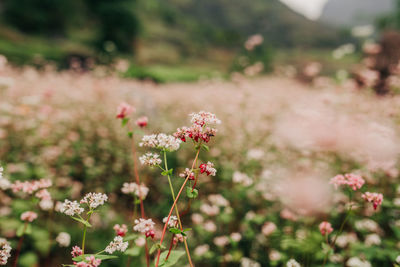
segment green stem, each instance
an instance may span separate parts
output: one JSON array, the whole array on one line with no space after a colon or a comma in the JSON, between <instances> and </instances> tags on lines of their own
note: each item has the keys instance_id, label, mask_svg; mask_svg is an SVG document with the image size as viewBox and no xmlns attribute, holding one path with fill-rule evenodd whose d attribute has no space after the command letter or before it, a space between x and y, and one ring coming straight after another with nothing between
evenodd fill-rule
<instances>
[{"instance_id":1,"label":"green stem","mask_svg":"<svg viewBox=\"0 0 400 267\"><path fill-rule=\"evenodd\" d=\"M167 176L171 192L171 193L174 203L176 199L174 191L169 173ZM187 243L186 238L183 238L186 252L190 265L192 265L191 262L191 258L189 250ZM179 212L177 205L175 205L175 212L178 220L179 226L182 232L183 229L180 217ZM166 172L168 172L169 171L167 161L166 151L164 151L164 163ZM167 258L169 256L169 252L168 254Z\"/></svg>"},{"instance_id":2,"label":"green stem","mask_svg":"<svg viewBox=\"0 0 400 267\"><path fill-rule=\"evenodd\" d=\"M84 228L82 242L82 254L84 257L85 251L85 244L86 238L87 226L85 223ZM90 218L92 213L89 210L89 214L86 221L89 223Z\"/></svg>"}]
</instances>

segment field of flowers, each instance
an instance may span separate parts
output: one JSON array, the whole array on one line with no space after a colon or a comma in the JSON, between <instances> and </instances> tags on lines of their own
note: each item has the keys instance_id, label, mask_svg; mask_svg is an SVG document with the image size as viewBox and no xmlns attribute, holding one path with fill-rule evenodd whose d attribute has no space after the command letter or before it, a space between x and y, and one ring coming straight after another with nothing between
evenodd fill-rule
<instances>
[{"instance_id":1,"label":"field of flowers","mask_svg":"<svg viewBox=\"0 0 400 267\"><path fill-rule=\"evenodd\" d=\"M348 80L340 83L322 79L310 86L280 75L251 79L236 74L230 81L208 80L190 84L158 84L126 80L100 69L89 72L55 71L50 67L39 71L29 67L15 69L7 64L5 57L0 60L0 265L29 267L34 266L206 266L327 266L396 266L396 260L400 263L400 195L398 162L400 150L400 96L381 97L367 90L356 90Z\"/></svg>"}]
</instances>

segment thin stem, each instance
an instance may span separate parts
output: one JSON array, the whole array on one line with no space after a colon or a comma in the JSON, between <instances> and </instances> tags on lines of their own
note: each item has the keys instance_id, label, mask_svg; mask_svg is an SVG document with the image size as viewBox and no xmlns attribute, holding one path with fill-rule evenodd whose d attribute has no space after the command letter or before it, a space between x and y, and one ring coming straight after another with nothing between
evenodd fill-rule
<instances>
[{"instance_id":1,"label":"thin stem","mask_svg":"<svg viewBox=\"0 0 400 267\"><path fill-rule=\"evenodd\" d=\"M21 250L24 238L25 233L28 225L28 221L27 223L26 221L23 229L22 234L19 240L16 252L15 260L13 266L16 267L17 267L19 255Z\"/></svg>"},{"instance_id":2,"label":"thin stem","mask_svg":"<svg viewBox=\"0 0 400 267\"><path fill-rule=\"evenodd\" d=\"M162 243L164 239L167 226L172 213L174 208L178 201L185 186L189 179L190 175L187 175L187 176L179 191L173 204L169 212L167 219L167 221L165 222L162 234L160 241L160 247L157 252L157 258L155 267L158 267L160 258L161 250ZM198 157L200 152L201 147L199 145L199 149L198 147L196 155L194 162L193 160L192 168L191 169L193 170Z\"/></svg>"},{"instance_id":3,"label":"thin stem","mask_svg":"<svg viewBox=\"0 0 400 267\"><path fill-rule=\"evenodd\" d=\"M169 251L167 255L165 260L167 260L169 257L173 247L173 241L175 234L173 234L170 244Z\"/></svg>"},{"instance_id":4,"label":"thin stem","mask_svg":"<svg viewBox=\"0 0 400 267\"><path fill-rule=\"evenodd\" d=\"M185 237L184 239L184 243L185 249L188 259L189 263L191 267L193 266L191 259L190 253L186 239ZM181 231L183 231L183 229L181 219L179 213L178 207L176 206L175 205L175 210L179 225ZM167 175L173 201L175 201L175 195L174 191L170 177L169 173L168 175ZM167 172L168 174L168 167L167 160L166 151L164 151L164 161L165 169ZM165 259L167 259L170 253L169 251L167 258Z\"/></svg>"},{"instance_id":5,"label":"thin stem","mask_svg":"<svg viewBox=\"0 0 400 267\"><path fill-rule=\"evenodd\" d=\"M85 251L85 244L86 238L87 226L85 223L84 228L82 242L82 254L84 257ZM88 217L86 221L89 222L90 218L92 214L92 213L89 212L89 213Z\"/></svg>"},{"instance_id":6,"label":"thin stem","mask_svg":"<svg viewBox=\"0 0 400 267\"><path fill-rule=\"evenodd\" d=\"M131 125L129 124L130 129L132 133L132 136L131 141L132 139L131 146L132 155L134 162L134 171L136 182L138 185L139 197L140 201L141 217L144 218L145 218L144 206L143 201L141 189L140 179L139 176L136 152L136 148L134 140L134 136ZM147 238L146 240L145 246L146 262L147 267L151 266L150 265L149 251L147 242Z\"/></svg>"}]
</instances>

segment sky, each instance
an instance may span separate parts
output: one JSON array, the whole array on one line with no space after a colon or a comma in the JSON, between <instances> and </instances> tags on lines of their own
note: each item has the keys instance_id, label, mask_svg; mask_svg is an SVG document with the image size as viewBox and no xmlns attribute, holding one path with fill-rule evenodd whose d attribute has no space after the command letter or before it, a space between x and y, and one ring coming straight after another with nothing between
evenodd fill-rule
<instances>
[{"instance_id":1,"label":"sky","mask_svg":"<svg viewBox=\"0 0 400 267\"><path fill-rule=\"evenodd\" d=\"M308 18L313 20L318 19L321 14L323 6L329 0L279 0L284 3L290 7L294 10L304 15Z\"/></svg>"}]
</instances>

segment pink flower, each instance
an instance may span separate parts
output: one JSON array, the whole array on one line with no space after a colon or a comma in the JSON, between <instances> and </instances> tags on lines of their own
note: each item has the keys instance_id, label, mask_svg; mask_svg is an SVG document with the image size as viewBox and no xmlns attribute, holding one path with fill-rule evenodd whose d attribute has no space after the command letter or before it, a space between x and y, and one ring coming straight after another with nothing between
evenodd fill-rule
<instances>
[{"instance_id":1,"label":"pink flower","mask_svg":"<svg viewBox=\"0 0 400 267\"><path fill-rule=\"evenodd\" d=\"M42 200L50 200L51 198L51 196L47 189L43 189L39 191L34 195L37 197Z\"/></svg>"},{"instance_id":2,"label":"pink flower","mask_svg":"<svg viewBox=\"0 0 400 267\"><path fill-rule=\"evenodd\" d=\"M375 210L377 209L377 207L381 205L383 200L383 195L379 193L373 193L367 192L363 194L362 193L362 198L368 202L372 202Z\"/></svg>"},{"instance_id":3,"label":"pink flower","mask_svg":"<svg viewBox=\"0 0 400 267\"><path fill-rule=\"evenodd\" d=\"M203 175L204 171L209 177L209 175L214 176L216 175L216 169L214 168L214 164L210 162L207 162L207 164L204 164L204 163L199 166L200 170L200 171Z\"/></svg>"},{"instance_id":4,"label":"pink flower","mask_svg":"<svg viewBox=\"0 0 400 267\"><path fill-rule=\"evenodd\" d=\"M145 116L143 116L141 117L136 120L136 124L140 127L142 128L147 126L148 122L148 118Z\"/></svg>"},{"instance_id":5,"label":"pink flower","mask_svg":"<svg viewBox=\"0 0 400 267\"><path fill-rule=\"evenodd\" d=\"M101 264L101 260L100 259L96 259L93 255L85 258L86 262L83 261L75 264L76 267L97 267Z\"/></svg>"},{"instance_id":6,"label":"pink flower","mask_svg":"<svg viewBox=\"0 0 400 267\"><path fill-rule=\"evenodd\" d=\"M330 234L333 230L333 229L331 225L332 224L326 221L324 221L319 224L319 229L322 235L326 235Z\"/></svg>"},{"instance_id":7,"label":"pink flower","mask_svg":"<svg viewBox=\"0 0 400 267\"><path fill-rule=\"evenodd\" d=\"M130 105L124 102L122 102L118 107L117 112L117 114L116 118L123 119L128 116L136 110Z\"/></svg>"},{"instance_id":8,"label":"pink flower","mask_svg":"<svg viewBox=\"0 0 400 267\"><path fill-rule=\"evenodd\" d=\"M189 180L195 180L195 175L193 171L192 171L188 168L186 168L185 171L179 174L180 177L186 179L188 177Z\"/></svg>"},{"instance_id":9,"label":"pink flower","mask_svg":"<svg viewBox=\"0 0 400 267\"><path fill-rule=\"evenodd\" d=\"M344 175L337 175L331 179L330 184L333 184L335 187L336 188L342 185L347 185L355 191L361 188L365 182L365 181L360 175L352 174L346 174Z\"/></svg>"},{"instance_id":10,"label":"pink flower","mask_svg":"<svg viewBox=\"0 0 400 267\"><path fill-rule=\"evenodd\" d=\"M38 217L36 213L32 211L27 211L23 213L22 213L20 218L21 218L22 221L31 222L33 221Z\"/></svg>"},{"instance_id":11,"label":"pink flower","mask_svg":"<svg viewBox=\"0 0 400 267\"><path fill-rule=\"evenodd\" d=\"M119 224L115 224L113 228L118 236L124 237L126 234L128 230L126 225L124 224L123 224L120 226Z\"/></svg>"},{"instance_id":12,"label":"pink flower","mask_svg":"<svg viewBox=\"0 0 400 267\"><path fill-rule=\"evenodd\" d=\"M76 246L75 245L72 249L71 254L73 258L77 257L81 255L82 255L83 252L82 251L80 247Z\"/></svg>"}]
</instances>

